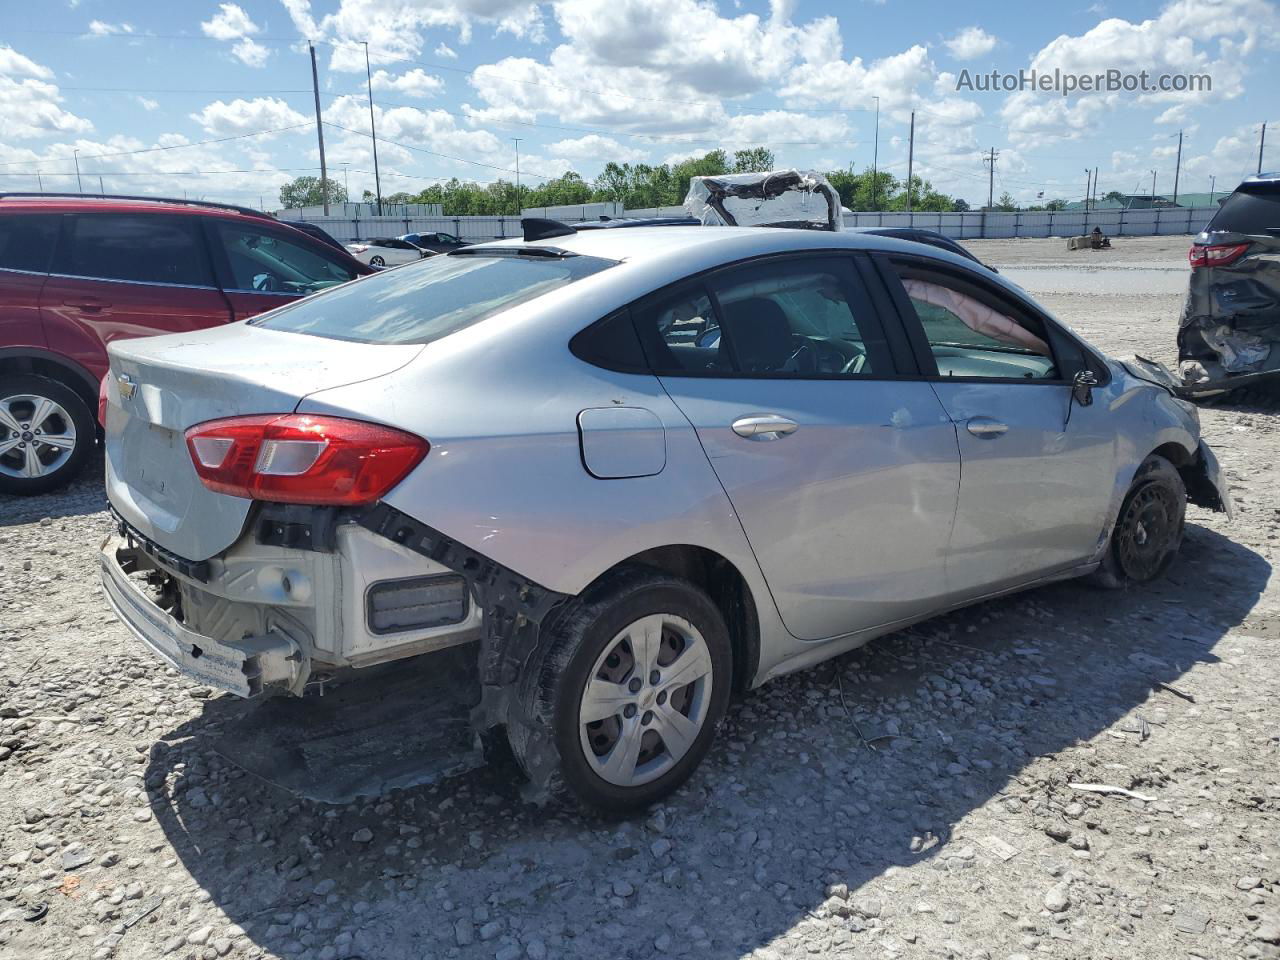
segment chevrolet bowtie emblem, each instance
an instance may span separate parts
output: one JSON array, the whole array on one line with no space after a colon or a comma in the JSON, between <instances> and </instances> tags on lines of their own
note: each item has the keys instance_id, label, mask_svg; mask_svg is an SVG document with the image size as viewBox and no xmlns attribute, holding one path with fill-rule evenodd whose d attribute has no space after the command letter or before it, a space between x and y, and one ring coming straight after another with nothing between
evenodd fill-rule
<instances>
[{"instance_id":1,"label":"chevrolet bowtie emblem","mask_svg":"<svg viewBox=\"0 0 1280 960\"><path fill-rule=\"evenodd\" d=\"M123 398L127 399L131 399L137 390L138 384L127 374L122 374L117 375L117 381L120 392Z\"/></svg>"}]
</instances>

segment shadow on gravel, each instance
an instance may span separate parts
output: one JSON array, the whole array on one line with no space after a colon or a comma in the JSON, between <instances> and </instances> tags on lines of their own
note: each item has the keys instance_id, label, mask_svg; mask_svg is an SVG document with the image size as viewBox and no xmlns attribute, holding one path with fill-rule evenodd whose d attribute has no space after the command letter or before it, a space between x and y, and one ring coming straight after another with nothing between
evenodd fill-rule
<instances>
[{"instance_id":1,"label":"shadow on gravel","mask_svg":"<svg viewBox=\"0 0 1280 960\"><path fill-rule=\"evenodd\" d=\"M0 527L36 522L46 517L54 519L92 514L105 510L108 504L104 486L104 458L100 448L87 462L81 475L68 486L46 494L20 497L0 494Z\"/></svg>"},{"instance_id":2,"label":"shadow on gravel","mask_svg":"<svg viewBox=\"0 0 1280 960\"><path fill-rule=\"evenodd\" d=\"M1065 782L1088 771L1064 771L1062 783L1018 783L1018 776L1033 759L1095 736L1141 707L1157 724L1161 705L1185 704L1165 689L1197 662L1214 662L1214 643L1248 616L1271 572L1264 558L1216 533L1190 523L1182 557L1167 579L1143 589L1111 593L1070 582L984 604L925 624L759 690L734 707L717 746L699 773L651 819L611 824L567 810L539 810L521 803L510 762L493 764L440 785L394 792L380 801L330 807L299 800L215 757L211 743L247 706L221 698L154 747L146 780L153 808L178 857L223 912L261 948L285 958L518 957L648 958L658 954L727 960L775 943L823 903L827 883L847 883L856 904L860 886L891 868L930 859L937 870L964 869L991 856L970 834L950 844L952 828L992 797L1048 793L1061 803L1081 798ZM876 914L904 916L913 906L906 900L860 904L822 949L823 956L861 956ZM1158 795L1164 778L1135 751L1133 763L1111 783ZM923 837L925 849L911 852L912 837Z\"/></svg>"}]
</instances>

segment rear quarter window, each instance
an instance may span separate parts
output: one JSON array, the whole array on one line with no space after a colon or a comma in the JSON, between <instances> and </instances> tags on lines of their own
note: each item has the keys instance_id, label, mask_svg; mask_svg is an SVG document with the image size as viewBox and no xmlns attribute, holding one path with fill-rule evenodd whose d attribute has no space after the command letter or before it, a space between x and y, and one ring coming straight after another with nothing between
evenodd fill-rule
<instances>
[{"instance_id":1,"label":"rear quarter window","mask_svg":"<svg viewBox=\"0 0 1280 960\"><path fill-rule=\"evenodd\" d=\"M438 256L380 273L272 313L250 323L267 328L351 341L392 344L427 343L613 266L615 261L585 256L524 256L505 253Z\"/></svg>"},{"instance_id":2,"label":"rear quarter window","mask_svg":"<svg viewBox=\"0 0 1280 960\"><path fill-rule=\"evenodd\" d=\"M1211 221L1207 229L1211 232L1230 232L1251 235L1268 235L1268 228L1280 230L1280 188L1254 191L1238 190L1228 197Z\"/></svg>"}]
</instances>

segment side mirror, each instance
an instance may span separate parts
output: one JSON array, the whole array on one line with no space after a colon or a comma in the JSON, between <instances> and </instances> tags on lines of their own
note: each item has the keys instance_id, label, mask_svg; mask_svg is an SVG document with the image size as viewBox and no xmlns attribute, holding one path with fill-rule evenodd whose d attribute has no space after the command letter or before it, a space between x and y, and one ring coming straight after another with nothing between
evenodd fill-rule
<instances>
[{"instance_id":1,"label":"side mirror","mask_svg":"<svg viewBox=\"0 0 1280 960\"><path fill-rule=\"evenodd\" d=\"M1100 382L1092 370L1084 369L1077 372L1073 379L1072 391L1075 402L1083 407L1091 405L1093 401L1092 390Z\"/></svg>"}]
</instances>

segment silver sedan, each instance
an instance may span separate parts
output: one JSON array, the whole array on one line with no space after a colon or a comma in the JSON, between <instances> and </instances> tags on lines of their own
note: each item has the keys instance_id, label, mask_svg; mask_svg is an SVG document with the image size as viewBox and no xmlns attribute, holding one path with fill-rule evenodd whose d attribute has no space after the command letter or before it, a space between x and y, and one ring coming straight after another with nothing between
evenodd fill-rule
<instances>
[{"instance_id":1,"label":"silver sedan","mask_svg":"<svg viewBox=\"0 0 1280 960\"><path fill-rule=\"evenodd\" d=\"M112 344L106 427L108 493L120 525L101 552L105 591L121 617L157 655L198 681L244 697L300 693L318 676L342 678L379 663L465 646L474 669L472 723L504 732L531 781L602 809L636 809L684 782L707 752L732 695L948 609L1051 581L1085 575L1111 588L1160 577L1179 550L1187 501L1229 513L1231 504L1192 407L1176 397L1167 371L1146 361L1106 358L1003 277L938 248L877 236L757 228L639 229L581 232L543 226L528 238L475 246L353 282L234 326Z\"/></svg>"}]
</instances>

